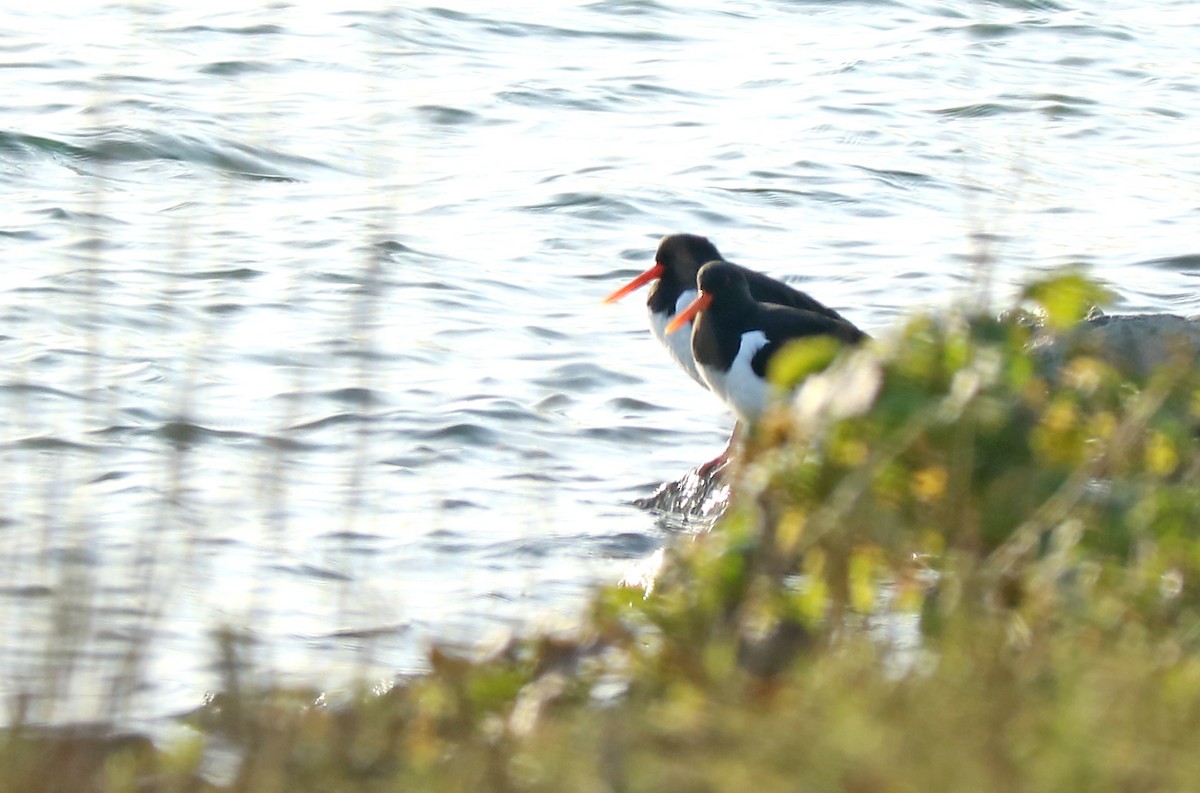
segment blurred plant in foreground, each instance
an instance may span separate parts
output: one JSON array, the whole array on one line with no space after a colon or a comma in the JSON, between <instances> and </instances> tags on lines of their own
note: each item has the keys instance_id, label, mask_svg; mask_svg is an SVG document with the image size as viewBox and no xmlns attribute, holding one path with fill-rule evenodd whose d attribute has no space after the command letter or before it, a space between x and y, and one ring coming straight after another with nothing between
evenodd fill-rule
<instances>
[{"instance_id":1,"label":"blurred plant in foreground","mask_svg":"<svg viewBox=\"0 0 1200 793\"><path fill-rule=\"evenodd\" d=\"M705 790L994 791L1138 791L1195 789L1200 769L1193 742L1200 731L1200 467L1196 438L1200 389L1193 345L1165 340L1168 365L1131 373L1079 328L1104 291L1073 271L1032 284L1023 295L1042 319L1032 324L1026 314L917 316L880 344L842 356L821 346L799 345L781 360L772 376L796 396L765 417L749 439L729 512L714 531L679 541L652 593L615 587L600 592L577 634L518 640L476 661L433 650L430 673L379 692L365 690L333 704L316 692L240 690L237 682L192 717L193 738L173 747L120 746L94 753L66 787L47 784L47 761L59 744L15 729L0 750L11 775L0 789L192 790L683 791Z\"/></svg>"}]
</instances>

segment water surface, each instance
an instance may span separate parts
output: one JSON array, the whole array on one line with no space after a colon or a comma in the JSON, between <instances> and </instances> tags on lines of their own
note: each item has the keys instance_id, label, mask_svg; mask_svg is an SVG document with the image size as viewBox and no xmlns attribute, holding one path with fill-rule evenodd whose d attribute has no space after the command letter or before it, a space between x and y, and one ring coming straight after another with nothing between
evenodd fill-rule
<instances>
[{"instance_id":1,"label":"water surface","mask_svg":"<svg viewBox=\"0 0 1200 793\"><path fill-rule=\"evenodd\" d=\"M695 528L636 509L631 502L721 450L732 420L651 342L640 297L604 307L600 298L648 264L659 235L681 230L709 235L728 257L796 283L873 333L884 333L906 313L981 294L1001 307L1027 275L1067 263L1086 263L1120 295L1119 311L1195 313L1200 183L1200 78L1194 46L1200 35L1193 0L1066 2L677 2L624 0L519 6L475 0L424 6L382 4L86 4L8 12L0 44L6 103L0 110L0 232L7 272L0 285L0 487L4 488L3 695L28 695L35 718L155 717L190 709L221 682L211 631L222 623L244 627L244 656L272 679L326 686L360 672L381 681L418 669L430 640L475 644L507 631L572 620L589 589Z\"/></svg>"}]
</instances>

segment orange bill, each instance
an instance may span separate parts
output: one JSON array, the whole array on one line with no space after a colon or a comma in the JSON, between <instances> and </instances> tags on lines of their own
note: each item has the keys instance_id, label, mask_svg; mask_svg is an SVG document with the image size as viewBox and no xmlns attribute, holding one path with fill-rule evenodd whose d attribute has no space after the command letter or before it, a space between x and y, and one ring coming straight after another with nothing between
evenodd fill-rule
<instances>
[{"instance_id":1,"label":"orange bill","mask_svg":"<svg viewBox=\"0 0 1200 793\"><path fill-rule=\"evenodd\" d=\"M633 279L628 283L614 292L604 299L604 303L611 303L616 301L639 288L650 281L659 278L665 270L661 264L656 263L651 268L640 274Z\"/></svg>"},{"instance_id":2,"label":"orange bill","mask_svg":"<svg viewBox=\"0 0 1200 793\"><path fill-rule=\"evenodd\" d=\"M700 312L708 308L711 303L713 298L711 294L701 292L701 294L687 306L677 314L666 327L665 332L669 334L673 333L690 321Z\"/></svg>"}]
</instances>

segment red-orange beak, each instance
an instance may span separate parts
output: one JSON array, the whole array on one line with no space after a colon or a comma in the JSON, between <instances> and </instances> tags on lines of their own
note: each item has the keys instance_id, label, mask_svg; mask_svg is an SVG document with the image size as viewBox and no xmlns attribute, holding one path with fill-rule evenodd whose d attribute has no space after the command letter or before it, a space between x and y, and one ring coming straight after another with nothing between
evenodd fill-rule
<instances>
[{"instance_id":1,"label":"red-orange beak","mask_svg":"<svg viewBox=\"0 0 1200 793\"><path fill-rule=\"evenodd\" d=\"M701 292L700 295L674 317L666 327L665 332L669 334L673 333L695 317L699 313L708 308L711 303L713 298L711 294Z\"/></svg>"},{"instance_id":2,"label":"red-orange beak","mask_svg":"<svg viewBox=\"0 0 1200 793\"><path fill-rule=\"evenodd\" d=\"M640 274L628 283L614 292L604 299L604 303L611 303L616 301L639 288L650 281L661 277L664 271L662 264L655 263L651 268Z\"/></svg>"}]
</instances>

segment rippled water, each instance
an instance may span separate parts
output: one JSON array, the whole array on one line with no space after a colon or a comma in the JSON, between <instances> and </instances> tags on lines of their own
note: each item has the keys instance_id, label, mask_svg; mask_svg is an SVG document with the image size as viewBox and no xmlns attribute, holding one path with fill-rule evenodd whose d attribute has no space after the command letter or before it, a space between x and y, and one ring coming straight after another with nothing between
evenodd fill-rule
<instances>
[{"instance_id":1,"label":"rippled water","mask_svg":"<svg viewBox=\"0 0 1200 793\"><path fill-rule=\"evenodd\" d=\"M1030 271L1068 262L1086 262L1122 296L1121 310L1196 313L1200 206L1200 25L1193 0L1062 2L668 2L621 0L519 6L476 0L422 8L379 4L76 4L7 13L0 48L6 102L0 109L0 229L6 273L0 287L0 485L5 491L0 694L28 696L35 718L147 717L187 710L219 683L212 629L223 623L247 626L246 656L277 680L326 684L357 671L384 679L416 668L430 639L474 643L498 631L571 618L594 581L610 581L686 528L630 504L720 450L732 421L650 341L640 297L603 307L599 299L647 264L663 232L707 233L728 257L793 281L875 333L908 311L976 294L983 274L998 306Z\"/></svg>"}]
</instances>

